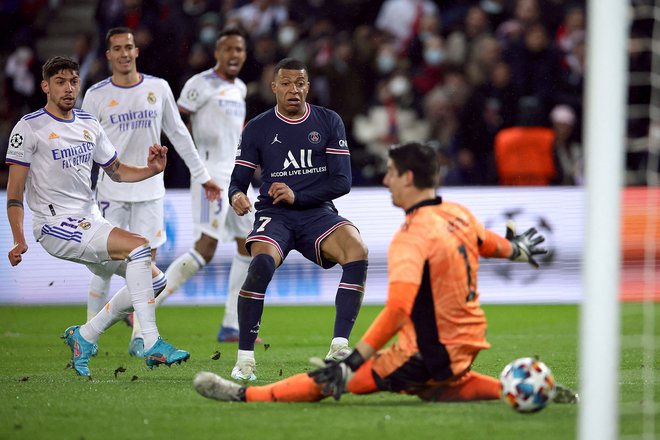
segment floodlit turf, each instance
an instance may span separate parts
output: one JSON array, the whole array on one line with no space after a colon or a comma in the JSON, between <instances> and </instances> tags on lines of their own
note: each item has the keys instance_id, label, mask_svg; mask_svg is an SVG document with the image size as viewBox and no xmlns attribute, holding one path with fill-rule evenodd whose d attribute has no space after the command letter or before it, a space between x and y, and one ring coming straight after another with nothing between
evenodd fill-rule
<instances>
[{"instance_id":1,"label":"floodlit turf","mask_svg":"<svg viewBox=\"0 0 660 440\"><path fill-rule=\"evenodd\" d=\"M220 307L163 307L158 310L160 332L168 341L191 352L191 361L179 366L149 370L142 361L126 355L130 330L121 322L101 337L98 357L91 360L92 381L77 376L66 367L71 352L59 337L67 326L83 322L84 307L0 307L0 439L287 439L496 439L529 438L538 439L575 439L577 406L551 404L547 409L532 415L517 414L499 401L465 404L428 404L409 396L382 393L369 396L344 396L340 403L330 399L314 404L251 404L214 402L198 396L190 384L195 373L205 370L228 376L235 359L236 344L217 344L215 338L222 312ZM557 380L571 387L576 386L578 310L576 306L486 306L492 349L482 352L475 364L475 371L497 376L505 364L517 357L538 355L552 368ZM331 307L272 307L266 307L261 334L268 345L257 346L258 385L309 369L307 358L326 354L334 313ZM639 400L642 384L638 370L642 351L625 354L621 395L628 401ZM640 306L626 305L623 314L625 330L636 331L642 310ZM355 336L361 335L380 308L371 306L363 308L356 325ZM639 433L641 417L623 416L621 430L627 434Z\"/></svg>"}]
</instances>

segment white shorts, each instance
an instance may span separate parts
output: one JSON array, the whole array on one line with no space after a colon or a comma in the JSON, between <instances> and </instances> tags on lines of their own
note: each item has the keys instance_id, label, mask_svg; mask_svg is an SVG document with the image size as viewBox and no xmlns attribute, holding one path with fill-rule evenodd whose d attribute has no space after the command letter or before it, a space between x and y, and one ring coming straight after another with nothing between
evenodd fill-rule
<instances>
[{"instance_id":1,"label":"white shorts","mask_svg":"<svg viewBox=\"0 0 660 440\"><path fill-rule=\"evenodd\" d=\"M114 225L120 228L140 235L148 240L152 249L158 248L165 243L167 238L164 223L164 217L163 198L154 200L141 202L126 202L98 199L98 205L104 218Z\"/></svg>"},{"instance_id":2,"label":"white shorts","mask_svg":"<svg viewBox=\"0 0 660 440\"><path fill-rule=\"evenodd\" d=\"M33 233L35 238L48 253L58 258L88 265L101 264L111 260L107 248L108 237L114 227L97 212L82 216L78 215L70 216L58 216L50 218L33 218Z\"/></svg>"},{"instance_id":3,"label":"white shorts","mask_svg":"<svg viewBox=\"0 0 660 440\"><path fill-rule=\"evenodd\" d=\"M195 237L199 237L202 233L224 243L231 241L237 238L246 238L251 231L255 220L254 211L250 212L243 216L238 216L230 205L227 197L228 185L223 187L222 195L220 201L216 201L210 202L206 199L204 189L200 184L195 183L191 183L191 194L193 225L193 232ZM251 201L254 203L254 198L250 197Z\"/></svg>"}]
</instances>

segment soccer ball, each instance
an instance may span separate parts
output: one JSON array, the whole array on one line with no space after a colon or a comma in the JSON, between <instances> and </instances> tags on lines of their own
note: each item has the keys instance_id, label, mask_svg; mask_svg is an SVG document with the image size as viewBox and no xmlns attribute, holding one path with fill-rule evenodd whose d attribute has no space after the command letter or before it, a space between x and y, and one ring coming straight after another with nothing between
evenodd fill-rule
<instances>
[{"instance_id":1,"label":"soccer ball","mask_svg":"<svg viewBox=\"0 0 660 440\"><path fill-rule=\"evenodd\" d=\"M527 413L539 411L552 401L555 393L555 384L553 375L550 369L542 362L534 358L528 357L516 359L505 367L500 376L501 390L501 398L514 409L519 412Z\"/></svg>"}]
</instances>

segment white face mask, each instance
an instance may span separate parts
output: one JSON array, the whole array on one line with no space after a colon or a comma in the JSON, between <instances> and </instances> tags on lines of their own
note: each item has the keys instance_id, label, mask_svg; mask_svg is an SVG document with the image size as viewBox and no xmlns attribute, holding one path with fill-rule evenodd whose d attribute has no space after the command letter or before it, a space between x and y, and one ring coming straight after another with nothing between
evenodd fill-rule
<instances>
[{"instance_id":1,"label":"white face mask","mask_svg":"<svg viewBox=\"0 0 660 440\"><path fill-rule=\"evenodd\" d=\"M441 49L429 49L423 52L424 59L426 63L432 66L438 66L443 62L445 58L445 52Z\"/></svg>"},{"instance_id":2,"label":"white face mask","mask_svg":"<svg viewBox=\"0 0 660 440\"><path fill-rule=\"evenodd\" d=\"M207 27L202 28L200 32L199 38L202 43L205 44L210 45L214 43L215 43L217 36L217 32L215 28L213 27L205 26Z\"/></svg>"},{"instance_id":3,"label":"white face mask","mask_svg":"<svg viewBox=\"0 0 660 440\"><path fill-rule=\"evenodd\" d=\"M281 46L288 47L292 45L298 37L297 32L294 28L290 27L284 27L279 31L278 36L278 41Z\"/></svg>"},{"instance_id":4,"label":"white face mask","mask_svg":"<svg viewBox=\"0 0 660 440\"><path fill-rule=\"evenodd\" d=\"M391 93L396 97L400 97L404 95L409 92L410 88L410 84L409 80L402 76L393 77L389 83L389 88Z\"/></svg>"},{"instance_id":5,"label":"white face mask","mask_svg":"<svg viewBox=\"0 0 660 440\"><path fill-rule=\"evenodd\" d=\"M392 55L388 54L382 54L378 56L376 63L377 63L377 69L379 73L383 74L387 74L391 72L396 66L396 59Z\"/></svg>"}]
</instances>

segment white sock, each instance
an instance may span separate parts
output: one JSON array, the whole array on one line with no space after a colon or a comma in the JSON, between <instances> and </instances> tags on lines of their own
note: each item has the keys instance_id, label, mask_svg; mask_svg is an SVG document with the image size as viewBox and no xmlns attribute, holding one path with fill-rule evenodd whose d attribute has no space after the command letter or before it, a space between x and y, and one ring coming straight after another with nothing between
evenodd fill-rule
<instances>
[{"instance_id":1,"label":"white sock","mask_svg":"<svg viewBox=\"0 0 660 440\"><path fill-rule=\"evenodd\" d=\"M240 350L239 348L237 355L237 360L238 362L248 360L250 360L254 361L254 351L250 350Z\"/></svg>"},{"instance_id":2,"label":"white sock","mask_svg":"<svg viewBox=\"0 0 660 440\"><path fill-rule=\"evenodd\" d=\"M159 272L159 274L152 278L152 286L156 295L160 289L161 292L167 282L167 278L163 272ZM138 318L134 315L133 324L133 328L132 333L131 340L137 338L143 338L140 322ZM156 306L160 305L159 304L156 297Z\"/></svg>"},{"instance_id":3,"label":"white sock","mask_svg":"<svg viewBox=\"0 0 660 440\"><path fill-rule=\"evenodd\" d=\"M332 345L348 345L348 339L346 338L340 337L336 337L332 339L331 344Z\"/></svg>"},{"instance_id":4,"label":"white sock","mask_svg":"<svg viewBox=\"0 0 660 440\"><path fill-rule=\"evenodd\" d=\"M160 305L168 296L176 291L184 283L205 265L206 262L199 252L194 249L190 249L188 252L182 255L172 262L166 271L165 274L167 278L167 286L156 299L158 305Z\"/></svg>"},{"instance_id":5,"label":"white sock","mask_svg":"<svg viewBox=\"0 0 660 440\"><path fill-rule=\"evenodd\" d=\"M239 328L237 306L239 292L247 276L249 266L251 261L251 257L238 254L236 254L233 259L229 274L229 280L223 321L222 326L237 329Z\"/></svg>"},{"instance_id":6,"label":"white sock","mask_svg":"<svg viewBox=\"0 0 660 440\"><path fill-rule=\"evenodd\" d=\"M97 343L98 339L101 334L115 323L121 320L129 313L133 310L131 296L127 286L123 286L99 312L80 328L80 334L86 340L91 343Z\"/></svg>"},{"instance_id":7,"label":"white sock","mask_svg":"<svg viewBox=\"0 0 660 440\"><path fill-rule=\"evenodd\" d=\"M159 337L159 333L156 325L154 293L152 285L151 274L151 249L149 245L145 244L131 251L127 259L128 261L126 269L126 282L130 292L135 315L138 319L141 325L145 351L150 349L155 343Z\"/></svg>"},{"instance_id":8,"label":"white sock","mask_svg":"<svg viewBox=\"0 0 660 440\"><path fill-rule=\"evenodd\" d=\"M92 275L89 286L87 306L87 321L88 321L98 314L106 303L111 282L111 276L106 278L96 275Z\"/></svg>"}]
</instances>

